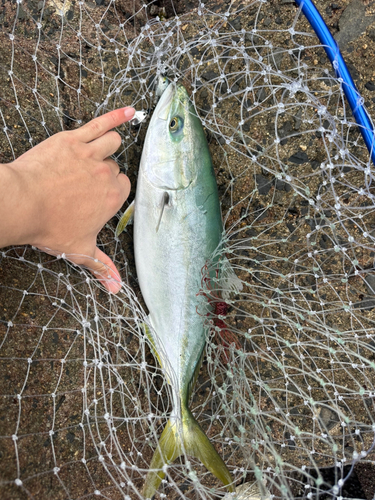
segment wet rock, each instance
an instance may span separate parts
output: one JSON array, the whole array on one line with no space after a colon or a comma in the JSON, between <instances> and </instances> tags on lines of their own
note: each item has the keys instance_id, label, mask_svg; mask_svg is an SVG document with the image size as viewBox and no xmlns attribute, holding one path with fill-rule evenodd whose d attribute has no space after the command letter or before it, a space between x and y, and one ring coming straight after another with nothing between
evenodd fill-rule
<instances>
[{"instance_id":1,"label":"wet rock","mask_svg":"<svg viewBox=\"0 0 375 500\"><path fill-rule=\"evenodd\" d=\"M332 247L332 243L330 239L327 235L323 234L319 241L320 248L327 249Z\"/></svg>"},{"instance_id":2,"label":"wet rock","mask_svg":"<svg viewBox=\"0 0 375 500\"><path fill-rule=\"evenodd\" d=\"M19 3L19 8L17 18L21 20L26 19L27 19L28 15L27 13Z\"/></svg>"},{"instance_id":3,"label":"wet rock","mask_svg":"<svg viewBox=\"0 0 375 500\"><path fill-rule=\"evenodd\" d=\"M368 33L368 37L373 41L375 41L375 30L373 27Z\"/></svg>"},{"instance_id":4,"label":"wet rock","mask_svg":"<svg viewBox=\"0 0 375 500\"><path fill-rule=\"evenodd\" d=\"M256 174L255 176L255 180L257 185L257 189L258 189L260 195L267 195L271 188L273 183L272 181L260 174Z\"/></svg>"},{"instance_id":5,"label":"wet rock","mask_svg":"<svg viewBox=\"0 0 375 500\"><path fill-rule=\"evenodd\" d=\"M292 122L290 121L286 121L278 130L278 135L281 140L280 143L281 145L285 145L286 144L288 140L287 136L289 136L292 130Z\"/></svg>"},{"instance_id":6,"label":"wet rock","mask_svg":"<svg viewBox=\"0 0 375 500\"><path fill-rule=\"evenodd\" d=\"M276 48L276 51L272 53L272 57L270 57L270 61L271 63L273 62L277 70L279 70L283 59L285 54L285 50L282 49L278 50ZM276 19L276 23L279 24L281 23L277 23L277 20Z\"/></svg>"},{"instance_id":7,"label":"wet rock","mask_svg":"<svg viewBox=\"0 0 375 500\"><path fill-rule=\"evenodd\" d=\"M300 108L294 116L294 128L297 132L300 128L302 123L302 118L301 120L302 114L302 109Z\"/></svg>"},{"instance_id":8,"label":"wet rock","mask_svg":"<svg viewBox=\"0 0 375 500\"><path fill-rule=\"evenodd\" d=\"M190 50L190 52L193 56L197 56L201 53L200 52L196 47L192 47Z\"/></svg>"},{"instance_id":9,"label":"wet rock","mask_svg":"<svg viewBox=\"0 0 375 500\"><path fill-rule=\"evenodd\" d=\"M371 310L375 308L375 299L372 297L364 297L361 301L354 304L354 308L361 309L359 310L366 311Z\"/></svg>"},{"instance_id":10,"label":"wet rock","mask_svg":"<svg viewBox=\"0 0 375 500\"><path fill-rule=\"evenodd\" d=\"M331 429L335 426L340 419L336 412L335 412L329 408L325 407L322 407L319 416L319 420L322 426L329 431Z\"/></svg>"},{"instance_id":11,"label":"wet rock","mask_svg":"<svg viewBox=\"0 0 375 500\"><path fill-rule=\"evenodd\" d=\"M352 77L354 81L356 81L360 79L360 76L358 71L355 66L354 67L351 63L347 63L347 67L349 70Z\"/></svg>"},{"instance_id":12,"label":"wet rock","mask_svg":"<svg viewBox=\"0 0 375 500\"><path fill-rule=\"evenodd\" d=\"M369 294L371 295L375 295L375 274L368 274L365 279L366 288L367 288Z\"/></svg>"},{"instance_id":13,"label":"wet rock","mask_svg":"<svg viewBox=\"0 0 375 500\"><path fill-rule=\"evenodd\" d=\"M242 18L238 17L236 18L232 21L230 23L235 30L240 30L241 28L241 19Z\"/></svg>"},{"instance_id":14,"label":"wet rock","mask_svg":"<svg viewBox=\"0 0 375 500\"><path fill-rule=\"evenodd\" d=\"M218 143L222 145L225 144L225 140L223 136L222 138L222 135L218 134L214 134L215 137Z\"/></svg>"},{"instance_id":15,"label":"wet rock","mask_svg":"<svg viewBox=\"0 0 375 500\"><path fill-rule=\"evenodd\" d=\"M282 190L286 192L290 192L291 190L291 185L286 182L280 179L276 179L275 184L275 188L278 190Z\"/></svg>"},{"instance_id":16,"label":"wet rock","mask_svg":"<svg viewBox=\"0 0 375 500\"><path fill-rule=\"evenodd\" d=\"M213 70L209 70L207 71L201 75L205 80L209 81L217 79L219 76L218 72L217 72Z\"/></svg>"},{"instance_id":17,"label":"wet rock","mask_svg":"<svg viewBox=\"0 0 375 500\"><path fill-rule=\"evenodd\" d=\"M73 443L75 438L75 434L71 432L68 432L66 436L66 439L71 443Z\"/></svg>"},{"instance_id":18,"label":"wet rock","mask_svg":"<svg viewBox=\"0 0 375 500\"><path fill-rule=\"evenodd\" d=\"M365 88L370 91L374 91L375 89L375 84L369 81L369 83L368 81L365 85Z\"/></svg>"},{"instance_id":19,"label":"wet rock","mask_svg":"<svg viewBox=\"0 0 375 500\"><path fill-rule=\"evenodd\" d=\"M340 49L344 51L351 49L350 43L358 39L375 20L375 15L366 15L366 6L364 2L360 0L353 0L347 7L342 14L339 21L339 32L333 36L339 45Z\"/></svg>"},{"instance_id":20,"label":"wet rock","mask_svg":"<svg viewBox=\"0 0 375 500\"><path fill-rule=\"evenodd\" d=\"M302 151L298 151L292 155L289 159L288 161L289 161L292 163L299 165L309 162L309 159L306 153Z\"/></svg>"},{"instance_id":21,"label":"wet rock","mask_svg":"<svg viewBox=\"0 0 375 500\"><path fill-rule=\"evenodd\" d=\"M271 23L272 22L271 18L267 17L264 21L263 23L265 27L268 27Z\"/></svg>"},{"instance_id":22,"label":"wet rock","mask_svg":"<svg viewBox=\"0 0 375 500\"><path fill-rule=\"evenodd\" d=\"M263 87L258 91L257 95L257 99L258 103L260 103L264 101L266 99L267 95L265 89Z\"/></svg>"}]
</instances>

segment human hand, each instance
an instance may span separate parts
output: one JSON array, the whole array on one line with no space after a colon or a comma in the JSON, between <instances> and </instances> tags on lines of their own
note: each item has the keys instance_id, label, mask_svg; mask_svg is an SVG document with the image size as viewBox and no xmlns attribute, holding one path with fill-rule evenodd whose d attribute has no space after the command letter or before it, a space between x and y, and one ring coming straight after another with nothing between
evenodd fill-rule
<instances>
[{"instance_id":1,"label":"human hand","mask_svg":"<svg viewBox=\"0 0 375 500\"><path fill-rule=\"evenodd\" d=\"M131 119L134 114L134 108L122 108L108 113L92 120L78 129L58 133L34 147L7 166L11 168L13 176L19 181L18 202L22 209L23 219L16 238L10 244L30 244L52 255L65 254L67 259L76 264L85 266L97 277L110 292L117 293L121 287L121 278L112 260L96 246L97 235L107 221L114 216L129 195L130 189L130 182L127 176L121 173L117 164L109 158L120 146L122 137L116 132L110 130Z\"/></svg>"}]
</instances>

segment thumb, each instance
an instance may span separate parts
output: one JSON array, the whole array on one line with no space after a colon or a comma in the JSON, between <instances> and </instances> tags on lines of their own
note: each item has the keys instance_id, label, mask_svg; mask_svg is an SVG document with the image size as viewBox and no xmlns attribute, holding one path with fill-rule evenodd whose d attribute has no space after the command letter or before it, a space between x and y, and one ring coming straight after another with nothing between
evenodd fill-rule
<instances>
[{"instance_id":1,"label":"thumb","mask_svg":"<svg viewBox=\"0 0 375 500\"><path fill-rule=\"evenodd\" d=\"M114 263L108 255L107 255L97 247L95 247L94 255L92 259L87 260L84 264L94 275L110 292L115 294L118 293L121 288L121 277Z\"/></svg>"}]
</instances>

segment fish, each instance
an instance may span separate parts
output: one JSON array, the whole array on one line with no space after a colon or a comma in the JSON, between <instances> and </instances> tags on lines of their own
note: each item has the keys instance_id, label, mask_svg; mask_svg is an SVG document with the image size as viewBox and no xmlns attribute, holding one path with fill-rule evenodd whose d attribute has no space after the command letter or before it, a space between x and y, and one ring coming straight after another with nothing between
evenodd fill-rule
<instances>
[{"instance_id":1,"label":"fish","mask_svg":"<svg viewBox=\"0 0 375 500\"><path fill-rule=\"evenodd\" d=\"M116 231L117 237L133 219L134 225L134 248L136 269L141 291L149 312L148 321L145 332L152 350L171 387L172 399L172 410L152 458L143 489L143 497L151 500L165 475L166 467L180 456L185 454L196 458L227 487L228 491L234 492L233 480L227 467L189 409L189 401L204 357L206 318L212 307L202 291L202 271L215 253L219 255L222 243L223 227L217 185L207 142L201 122L196 113L185 88L181 83L169 82L161 96L151 118L144 142L137 183L135 199L119 221ZM209 276L214 283L216 274L215 267L224 269L225 281L233 288L237 278L227 259L217 258L213 266L215 276Z\"/></svg>"},{"instance_id":2,"label":"fish","mask_svg":"<svg viewBox=\"0 0 375 500\"><path fill-rule=\"evenodd\" d=\"M170 82L169 78L166 75L162 74L158 76L158 77L155 84L155 102L157 102L168 86L169 86Z\"/></svg>"}]
</instances>

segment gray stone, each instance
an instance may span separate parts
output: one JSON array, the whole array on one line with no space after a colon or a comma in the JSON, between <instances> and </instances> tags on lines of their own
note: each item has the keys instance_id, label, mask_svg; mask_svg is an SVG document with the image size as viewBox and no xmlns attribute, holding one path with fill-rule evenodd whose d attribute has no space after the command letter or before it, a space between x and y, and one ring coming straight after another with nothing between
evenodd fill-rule
<instances>
[{"instance_id":1,"label":"gray stone","mask_svg":"<svg viewBox=\"0 0 375 500\"><path fill-rule=\"evenodd\" d=\"M219 77L219 73L217 71L213 70L210 69L201 75L202 77L203 78L208 81L215 80Z\"/></svg>"},{"instance_id":2,"label":"gray stone","mask_svg":"<svg viewBox=\"0 0 375 500\"><path fill-rule=\"evenodd\" d=\"M329 408L325 407L321 407L320 415L319 416L319 420L323 427L328 430L332 429L339 421L339 417L336 412L335 412Z\"/></svg>"},{"instance_id":3,"label":"gray stone","mask_svg":"<svg viewBox=\"0 0 375 500\"><path fill-rule=\"evenodd\" d=\"M267 17L264 21L264 26L268 27L272 22L271 18L269 17Z\"/></svg>"},{"instance_id":4,"label":"gray stone","mask_svg":"<svg viewBox=\"0 0 375 500\"><path fill-rule=\"evenodd\" d=\"M299 165L302 164L309 162L309 159L306 153L302 151L298 151L292 155L288 160L289 161L292 163Z\"/></svg>"},{"instance_id":5,"label":"gray stone","mask_svg":"<svg viewBox=\"0 0 375 500\"><path fill-rule=\"evenodd\" d=\"M342 51L348 50L351 48L349 44L361 36L371 24L375 22L375 15L366 15L366 6L362 0L353 0L346 8L342 14L339 21L339 32L334 35L334 37Z\"/></svg>"},{"instance_id":6,"label":"gray stone","mask_svg":"<svg viewBox=\"0 0 375 500\"><path fill-rule=\"evenodd\" d=\"M367 290L370 295L375 295L375 274L368 274L365 278L365 282Z\"/></svg>"},{"instance_id":7,"label":"gray stone","mask_svg":"<svg viewBox=\"0 0 375 500\"><path fill-rule=\"evenodd\" d=\"M290 184L280 179L276 179L275 184L275 189L280 190L282 190L286 192L290 192L291 188Z\"/></svg>"},{"instance_id":8,"label":"gray stone","mask_svg":"<svg viewBox=\"0 0 375 500\"><path fill-rule=\"evenodd\" d=\"M268 179L262 175L260 174L255 174L255 179L260 196L261 195L267 195L270 190L272 186L273 182Z\"/></svg>"},{"instance_id":9,"label":"gray stone","mask_svg":"<svg viewBox=\"0 0 375 500\"><path fill-rule=\"evenodd\" d=\"M292 122L290 121L286 121L278 130L278 135L281 140L280 142L282 146L286 144L288 140L288 136L289 136L292 130Z\"/></svg>"},{"instance_id":10,"label":"gray stone","mask_svg":"<svg viewBox=\"0 0 375 500\"><path fill-rule=\"evenodd\" d=\"M285 54L285 50L281 49L276 49L276 51L272 53L272 55L270 58L270 62L272 65L272 61L273 62L277 70L279 70L281 66L281 63L283 59Z\"/></svg>"},{"instance_id":11,"label":"gray stone","mask_svg":"<svg viewBox=\"0 0 375 500\"><path fill-rule=\"evenodd\" d=\"M23 20L21 19L26 19L28 16L27 12L25 11L21 5L22 4L19 4L19 8L17 17L19 18L17 19Z\"/></svg>"},{"instance_id":12,"label":"gray stone","mask_svg":"<svg viewBox=\"0 0 375 500\"><path fill-rule=\"evenodd\" d=\"M354 308L357 308L364 311L369 310L371 310L375 308L375 299L372 297L364 297L363 300L354 304Z\"/></svg>"},{"instance_id":13,"label":"gray stone","mask_svg":"<svg viewBox=\"0 0 375 500\"><path fill-rule=\"evenodd\" d=\"M302 118L301 120L302 114L302 108L300 108L294 116L294 128L297 132L300 128L302 123Z\"/></svg>"}]
</instances>

